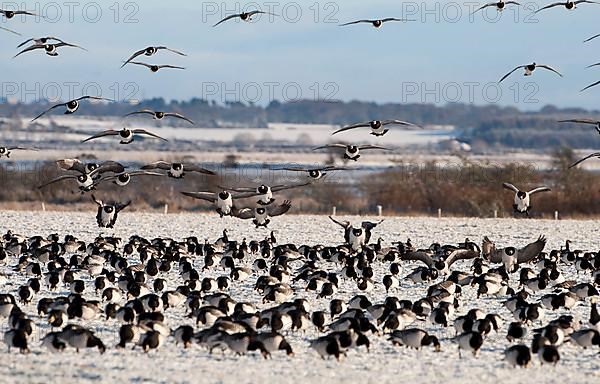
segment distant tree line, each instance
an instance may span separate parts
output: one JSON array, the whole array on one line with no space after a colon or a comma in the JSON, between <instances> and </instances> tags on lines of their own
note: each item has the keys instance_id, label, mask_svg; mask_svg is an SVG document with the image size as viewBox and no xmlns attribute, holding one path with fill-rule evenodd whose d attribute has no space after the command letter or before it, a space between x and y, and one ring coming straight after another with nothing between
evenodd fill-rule
<instances>
[{"instance_id":1,"label":"distant tree line","mask_svg":"<svg viewBox=\"0 0 600 384\"><path fill-rule=\"evenodd\" d=\"M341 125L377 119L395 118L409 121L422 125L451 125L456 127L463 141L478 143L482 147L542 148L566 146L576 148L588 148L593 145L593 127L569 124L558 124L556 120L568 118L591 118L600 120L600 111L590 111L579 108L561 108L546 106L537 111L521 111L516 108L493 105L480 106L460 103L450 103L446 105L421 104L379 103L355 101L346 102L336 101L315 101L305 100L290 102L273 101L265 107L243 102L230 102L222 103L196 98L185 101L167 101L161 97L142 101L136 105L122 102L107 104L86 104L80 113L91 116L122 116L132 111L145 108L154 110L180 112L196 122L197 127L266 127L269 122ZM36 103L0 103L0 117L32 116L49 107L52 103L40 101ZM181 126L187 126L185 121L172 121Z\"/></svg>"}]
</instances>

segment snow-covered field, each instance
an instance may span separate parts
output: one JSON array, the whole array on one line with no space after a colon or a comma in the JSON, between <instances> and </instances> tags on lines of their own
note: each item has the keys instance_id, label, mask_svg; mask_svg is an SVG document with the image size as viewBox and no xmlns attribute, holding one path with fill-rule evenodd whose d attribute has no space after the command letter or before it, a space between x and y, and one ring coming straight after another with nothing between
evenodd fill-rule
<instances>
[{"instance_id":1,"label":"snow-covered field","mask_svg":"<svg viewBox=\"0 0 600 384\"><path fill-rule=\"evenodd\" d=\"M37 322L39 328L30 343L31 353L24 355L4 349L0 365L0 382L111 382L268 383L411 383L415 382L432 383L600 383L600 360L598 348L584 349L568 343L560 347L561 360L557 366L540 365L536 356L533 367L526 369L512 368L502 361L504 349L510 345L506 339L506 328L513 318L501 304L503 298L491 297L476 298L476 288L465 287L456 316L476 307L488 313L498 313L505 319L502 329L486 338L478 358L466 353L459 360L452 327L443 329L428 322L416 322L413 326L422 327L439 337L442 345L440 354L428 348L418 351L393 346L384 335L369 335L371 350L350 350L342 361L322 360L307 344L318 336L314 327L304 333L290 333L286 335L296 355L288 358L284 353L273 353L272 359L264 360L258 353L237 357L229 353L211 355L197 345L185 350L170 338L160 349L146 354L139 348L115 349L119 324L114 320L98 319L87 323L105 343L108 349L102 356L96 349L82 350L79 354L70 348L61 354L51 354L37 341L49 331L46 320L37 316L36 305L40 297L69 294L64 286L51 294L43 287L30 304L21 308ZM26 236L55 234L72 234L89 243L99 234L119 236L125 239L134 234L146 237L169 237L180 240L188 236L217 240L224 228L228 228L231 239L263 240L270 230L256 229L248 222L208 215L121 214L114 230L98 230L93 213L33 212L0 212L0 232L12 231ZM574 248L598 251L598 223L591 221L571 221L467 219L387 218L374 232L373 241L382 236L386 247L394 241L410 238L416 247L427 247L430 243L455 244L468 238L479 243L486 234L500 246L523 246L545 233L548 239L546 250L557 249L569 238ZM338 245L343 241L341 230L326 217L287 215L273 219L271 224L279 243ZM272 305L261 303L262 296L253 290L256 275L243 282L234 282L229 293L234 300L255 302L261 310ZM390 294L403 299L415 300L425 296L428 284L417 284L404 280L399 290ZM17 261L13 259L0 268L9 281L0 288L0 293L13 292L27 280L11 268ZM382 302L387 295L381 282L389 264L378 263L374 266L376 286L368 295L373 303ZM329 299L316 299L316 293L304 291L305 282L293 283L295 297L310 298L313 310L328 310ZM194 320L185 317L186 310L182 307L166 311L168 323L173 329L182 324L196 325ZM343 280L335 297L349 299L359 292L354 283ZM589 300L578 304L572 311L585 324L590 314ZM78 277L88 282L84 296L90 299L99 299L87 274L82 272ZM567 278L590 281L590 275L576 275L574 266L561 266ZM175 266L168 275L169 290L183 283ZM419 264L403 263L403 276ZM566 311L546 312L546 322ZM463 261L454 266L468 271L471 262ZM206 273L214 277L224 275L224 270L216 269ZM193 262L199 272L203 261L201 257ZM327 269L339 271L333 264L321 264ZM349 218L357 224L365 218ZM516 286L516 275L510 285ZM0 320L6 330L6 320Z\"/></svg>"}]
</instances>

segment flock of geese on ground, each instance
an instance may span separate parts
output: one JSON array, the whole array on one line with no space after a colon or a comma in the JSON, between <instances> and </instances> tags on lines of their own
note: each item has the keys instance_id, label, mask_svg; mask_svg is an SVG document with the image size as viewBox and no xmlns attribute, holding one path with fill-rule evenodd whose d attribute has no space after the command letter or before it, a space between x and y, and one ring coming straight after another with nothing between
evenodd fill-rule
<instances>
[{"instance_id":1,"label":"flock of geese on ground","mask_svg":"<svg viewBox=\"0 0 600 384\"><path fill-rule=\"evenodd\" d=\"M14 289L0 293L0 319L8 328L3 337L8 349L27 353L38 346L35 336L39 335L42 349L55 353L96 347L102 354L109 348L137 348L146 352L159 349L166 343L174 343L183 348L201 347L211 353L243 355L256 352L267 358L280 352L289 356L308 347L325 360L370 351L374 341L383 338L393 345L438 352L457 347L459 358L466 353L476 355L488 343L505 349L505 361L512 366L529 367L535 355L541 364L557 364L562 357L568 359L589 348L596 355L600 349L600 316L596 304L600 279L600 252L575 250L568 240L562 248L544 252L546 240L543 236L522 248L511 246L501 248L485 236L481 247L468 239L458 245L436 243L419 250L409 240L384 247L381 237L372 244L372 233L380 223L366 221L357 226L331 219L344 229L344 242L339 245L308 245L278 242L273 232L263 240L231 240L226 230L215 242L191 237L178 241L171 238L148 239L135 235L126 240L100 236L88 243L68 234L63 239L58 235L26 237L9 231L0 238L0 262L6 265L2 285ZM95 326L114 330L115 343L110 345L93 331ZM477 306L482 304L495 312L487 312ZM237 301L234 292L244 296Z\"/></svg>"}]
</instances>

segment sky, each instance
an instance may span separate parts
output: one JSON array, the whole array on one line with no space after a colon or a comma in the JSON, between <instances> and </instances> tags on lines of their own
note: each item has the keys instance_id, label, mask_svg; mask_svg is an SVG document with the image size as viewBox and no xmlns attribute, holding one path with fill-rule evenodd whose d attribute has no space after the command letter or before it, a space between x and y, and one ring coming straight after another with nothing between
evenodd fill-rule
<instances>
[{"instance_id":1,"label":"sky","mask_svg":"<svg viewBox=\"0 0 600 384\"><path fill-rule=\"evenodd\" d=\"M289 101L300 99L351 100L403 103L425 102L443 105L452 102L513 106L526 110L536 110L547 104L598 109L600 86L581 93L579 89L600 79L600 67L585 69L587 65L600 62L600 38L584 44L583 40L599 33L600 4L581 4L574 12L558 7L531 16L531 12L547 2L523 2L521 7L509 7L500 15L494 8L470 15L480 2L349 0L339 1L317 0L237 2L231 1L159 0L60 1L0 1L2 9L25 8L45 15L46 19L34 18L2 19L0 25L23 33L22 38L0 30L0 96L27 102L42 98L67 100L87 92L125 101L156 97L185 100L195 97L213 100L252 102L264 105L272 100ZM31 52L13 59L18 44L28 37L55 36L89 50L62 48L58 57L50 57L41 52ZM133 52L151 45L162 45L185 52L187 58L166 52L137 59L148 63L184 66L186 71L165 70L155 74L145 68L132 65L120 66ZM264 16L249 23L230 21L213 28L213 24L230 14L253 9L271 11L279 16ZM498 80L514 67L532 62L550 65L562 73L564 78L540 69L528 78L519 70L499 85ZM374 19L386 17L407 18L415 21L385 24L380 30L363 23L340 28L339 24L360 19Z\"/></svg>"}]
</instances>

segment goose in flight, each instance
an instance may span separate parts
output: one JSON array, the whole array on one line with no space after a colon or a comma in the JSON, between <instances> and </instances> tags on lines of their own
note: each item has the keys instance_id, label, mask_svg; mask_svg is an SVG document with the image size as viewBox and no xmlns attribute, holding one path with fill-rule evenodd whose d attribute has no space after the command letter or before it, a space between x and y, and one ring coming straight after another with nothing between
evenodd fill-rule
<instances>
[{"instance_id":1,"label":"goose in flight","mask_svg":"<svg viewBox=\"0 0 600 384\"><path fill-rule=\"evenodd\" d=\"M485 4L474 11L470 14L472 15L477 12L486 8L491 7L496 7L497 11L500 12L504 10L506 6L511 4L516 5L521 5L521 4L515 1L505 1L501 0L497 2L493 2Z\"/></svg>"},{"instance_id":2,"label":"goose in flight","mask_svg":"<svg viewBox=\"0 0 600 384\"><path fill-rule=\"evenodd\" d=\"M504 263L506 259L506 254L511 254L515 257L514 261L518 264L527 263L535 259L543 250L546 244L546 239L544 236L540 236L537 240L519 249L513 247L501 248L496 248L496 245L486 236L483 241L482 246L482 253L484 258L492 263Z\"/></svg>"},{"instance_id":3,"label":"goose in flight","mask_svg":"<svg viewBox=\"0 0 600 384\"><path fill-rule=\"evenodd\" d=\"M594 152L596 153L592 153L581 159L570 165L569 168L571 168L575 167L585 161L594 157L600 158L600 152Z\"/></svg>"},{"instance_id":4,"label":"goose in flight","mask_svg":"<svg viewBox=\"0 0 600 384\"><path fill-rule=\"evenodd\" d=\"M419 127L418 125L411 123L399 120L374 120L369 122L359 123L343 127L333 132L332 135L353 129L365 127L372 129L370 134L379 137L384 135L390 130L385 127L391 125L395 125L415 127Z\"/></svg>"},{"instance_id":5,"label":"goose in flight","mask_svg":"<svg viewBox=\"0 0 600 384\"><path fill-rule=\"evenodd\" d=\"M0 159L3 157L10 158L11 152L12 151L18 150L33 151L38 151L37 149L33 148L24 147L18 146L4 147L6 146L0 146Z\"/></svg>"},{"instance_id":6,"label":"goose in flight","mask_svg":"<svg viewBox=\"0 0 600 384\"><path fill-rule=\"evenodd\" d=\"M536 68L540 68L545 69L551 71L555 73L561 77L563 77L563 75L553 68L547 65L537 64L534 62L531 64L525 65L521 65L516 67L500 79L499 82L500 83L517 70L522 69L525 71L524 76L531 76Z\"/></svg>"},{"instance_id":7,"label":"goose in flight","mask_svg":"<svg viewBox=\"0 0 600 384\"><path fill-rule=\"evenodd\" d=\"M124 128L120 130L107 130L92 136L82 141L83 143L103 137L112 136L117 136L120 140L120 144L129 144L133 142L136 135L139 136L146 135L144 136L149 136L165 141L169 141L155 134L143 129L132 129Z\"/></svg>"},{"instance_id":8,"label":"goose in flight","mask_svg":"<svg viewBox=\"0 0 600 384\"><path fill-rule=\"evenodd\" d=\"M541 8L533 13L537 13L541 11L559 6L563 6L564 7L568 10L572 10L576 9L578 4L586 3L595 4L600 4L599 2L588 0L580 0L574 1L568 0L565 2L560 2L552 3Z\"/></svg>"},{"instance_id":9,"label":"goose in flight","mask_svg":"<svg viewBox=\"0 0 600 384\"><path fill-rule=\"evenodd\" d=\"M78 110L80 106L80 102L84 100L98 100L105 101L114 102L114 100L101 97L89 96L86 95L76 99L67 102L54 105L50 108L44 111L37 116L31 120L31 122L35 121L54 109L61 107L66 107L65 115L73 114Z\"/></svg>"},{"instance_id":10,"label":"goose in flight","mask_svg":"<svg viewBox=\"0 0 600 384\"><path fill-rule=\"evenodd\" d=\"M13 59L25 53L40 49L43 49L48 56L55 57L59 55L58 48L65 47L72 47L81 49L87 52L87 49L77 45L64 42L60 42L58 43L34 44L24 49L15 55Z\"/></svg>"},{"instance_id":11,"label":"goose in flight","mask_svg":"<svg viewBox=\"0 0 600 384\"><path fill-rule=\"evenodd\" d=\"M122 64L121 68L122 68L133 60L139 56L144 55L148 57L155 55L158 52L162 50L171 52L181 56L187 56L186 54L177 50L172 49L165 46L152 46L145 48L135 52Z\"/></svg>"},{"instance_id":12,"label":"goose in flight","mask_svg":"<svg viewBox=\"0 0 600 384\"><path fill-rule=\"evenodd\" d=\"M233 14L226 17L215 24L212 26L215 27L229 20L233 19L238 18L243 21L247 22L251 22L254 15L265 14L274 16L278 16L277 15L270 13L258 10L254 10L254 11L247 12L243 12L239 14Z\"/></svg>"},{"instance_id":13,"label":"goose in flight","mask_svg":"<svg viewBox=\"0 0 600 384\"><path fill-rule=\"evenodd\" d=\"M233 212L233 216L242 219L253 219L253 222L257 228L262 227L266 228L270 223L270 218L282 215L288 212L292 205L290 200L285 200L282 204L278 205L277 204L269 206L261 206L253 208L242 208Z\"/></svg>"},{"instance_id":14,"label":"goose in flight","mask_svg":"<svg viewBox=\"0 0 600 384\"><path fill-rule=\"evenodd\" d=\"M136 111L132 112L125 115L124 117L135 115L143 114L150 115L156 120L161 120L167 117L173 117L184 120L194 125L194 122L183 115L178 113L172 112L153 111L148 109L142 109L144 110Z\"/></svg>"},{"instance_id":15,"label":"goose in flight","mask_svg":"<svg viewBox=\"0 0 600 384\"><path fill-rule=\"evenodd\" d=\"M382 27L384 23L389 22L400 22L415 21L415 20L396 18L386 18L382 19L366 19L354 21L342 24L339 26L345 26L358 24L363 23L371 24L373 27L378 29Z\"/></svg>"},{"instance_id":16,"label":"goose in flight","mask_svg":"<svg viewBox=\"0 0 600 384\"><path fill-rule=\"evenodd\" d=\"M224 187L220 186L221 189L241 193L253 193L254 195L259 197L257 204L265 206L269 205L275 201L273 197L273 193L285 190L302 187L312 184L309 182L300 184L279 185L271 186L263 184L256 187Z\"/></svg>"},{"instance_id":17,"label":"goose in flight","mask_svg":"<svg viewBox=\"0 0 600 384\"><path fill-rule=\"evenodd\" d=\"M359 145L333 144L326 145L314 148L313 151L323 149L331 149L339 151L343 150L344 152L343 158L348 160L357 161L361 156L359 151L370 150L384 150L389 151L390 149L381 146L375 145Z\"/></svg>"},{"instance_id":18,"label":"goose in flight","mask_svg":"<svg viewBox=\"0 0 600 384\"><path fill-rule=\"evenodd\" d=\"M537 193L551 191L551 189L545 186L539 187L527 192L519 190L518 188L513 185L509 183L503 183L503 188L507 189L515 193L514 199L513 210L518 213L523 213L529 216L529 212L532 208L530 199L531 195L533 195Z\"/></svg>"},{"instance_id":19,"label":"goose in flight","mask_svg":"<svg viewBox=\"0 0 600 384\"><path fill-rule=\"evenodd\" d=\"M174 69L185 70L185 67L176 66L172 65L157 65L149 64L141 62L133 61L128 62L131 64L147 67L151 72L155 73L159 71L161 69Z\"/></svg>"},{"instance_id":20,"label":"goose in flight","mask_svg":"<svg viewBox=\"0 0 600 384\"><path fill-rule=\"evenodd\" d=\"M166 170L169 177L177 179L181 179L185 176L185 172L194 172L209 175L216 175L216 173L193 164L175 163L168 163L164 161L158 161L141 167L142 170L154 170L158 169L162 170Z\"/></svg>"},{"instance_id":21,"label":"goose in flight","mask_svg":"<svg viewBox=\"0 0 600 384\"><path fill-rule=\"evenodd\" d=\"M350 168L331 166L324 166L326 167L310 168L293 168L289 167L276 169L275 170L283 171L298 172L303 172L307 173L307 176L315 180L319 180L326 176L330 172L341 170L347 170Z\"/></svg>"},{"instance_id":22,"label":"goose in flight","mask_svg":"<svg viewBox=\"0 0 600 384\"><path fill-rule=\"evenodd\" d=\"M117 162L109 161L99 165L84 164L78 160L74 159L65 159L57 162L60 168L71 170L78 172L80 174L73 174L63 175L49 181L38 187L39 190L49 185L67 180L76 180L80 191L83 193L88 192L95 188L94 182L100 178L105 173L111 172L117 174L125 172L125 167Z\"/></svg>"},{"instance_id":23,"label":"goose in flight","mask_svg":"<svg viewBox=\"0 0 600 384\"><path fill-rule=\"evenodd\" d=\"M256 196L255 192L239 193L231 192L224 190L217 193L213 192L181 192L183 195L197 199L209 202L215 205L216 211L220 216L221 218L225 216L232 216L234 212L238 211L235 206L234 200Z\"/></svg>"}]
</instances>

